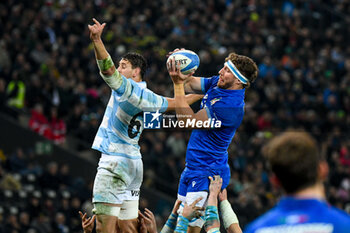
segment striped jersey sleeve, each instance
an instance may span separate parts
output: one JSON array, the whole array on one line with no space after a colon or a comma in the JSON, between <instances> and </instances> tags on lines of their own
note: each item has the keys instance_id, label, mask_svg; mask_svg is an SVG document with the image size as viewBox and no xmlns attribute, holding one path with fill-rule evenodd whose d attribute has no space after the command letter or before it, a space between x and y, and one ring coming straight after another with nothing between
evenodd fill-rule
<instances>
[{"instance_id":1,"label":"striped jersey sleeve","mask_svg":"<svg viewBox=\"0 0 350 233\"><path fill-rule=\"evenodd\" d=\"M143 127L143 111L157 111L164 112L168 106L168 102L165 97L158 95L146 88L145 82L136 82L130 79L128 79L116 72L117 73L115 82L118 82L117 85L110 85L108 82L110 77L106 77L101 74L103 78L110 87L113 87L110 99L106 108L104 116L93 143L92 148L97 150L105 154L110 155L120 156L132 159L137 159L141 158L140 149L138 143Z\"/></svg>"}]
</instances>

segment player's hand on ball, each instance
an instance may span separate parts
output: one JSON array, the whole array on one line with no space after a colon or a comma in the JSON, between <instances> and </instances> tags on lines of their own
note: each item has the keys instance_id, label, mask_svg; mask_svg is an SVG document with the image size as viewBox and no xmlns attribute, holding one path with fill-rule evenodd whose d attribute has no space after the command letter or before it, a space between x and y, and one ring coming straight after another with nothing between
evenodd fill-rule
<instances>
[{"instance_id":1,"label":"player's hand on ball","mask_svg":"<svg viewBox=\"0 0 350 233\"><path fill-rule=\"evenodd\" d=\"M179 62L177 65L175 62L175 58L172 58L167 64L167 66L168 72L174 84L180 84L184 83L185 80L190 77L195 73L193 72L189 74L185 75L182 73L181 72L180 66Z\"/></svg>"},{"instance_id":2,"label":"player's hand on ball","mask_svg":"<svg viewBox=\"0 0 350 233\"><path fill-rule=\"evenodd\" d=\"M88 25L88 26L90 33L90 38L92 41L96 41L101 39L101 36L104 28L106 24L106 23L101 24L94 18L93 17L94 24L92 25Z\"/></svg>"},{"instance_id":3,"label":"player's hand on ball","mask_svg":"<svg viewBox=\"0 0 350 233\"><path fill-rule=\"evenodd\" d=\"M184 48L180 48L182 49L177 48L172 51L168 52L167 57L171 56L173 53L183 50L187 50Z\"/></svg>"}]
</instances>

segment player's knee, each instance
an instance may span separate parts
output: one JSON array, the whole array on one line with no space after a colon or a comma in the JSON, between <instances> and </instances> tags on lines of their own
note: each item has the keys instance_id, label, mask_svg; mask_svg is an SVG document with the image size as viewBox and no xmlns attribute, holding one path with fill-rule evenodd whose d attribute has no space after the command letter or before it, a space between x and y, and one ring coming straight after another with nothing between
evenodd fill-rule
<instances>
[{"instance_id":1,"label":"player's knee","mask_svg":"<svg viewBox=\"0 0 350 233\"><path fill-rule=\"evenodd\" d=\"M99 233L106 233L106 232L110 233L114 233L118 232L117 229L118 222L118 218L114 216L102 215L97 215L96 218L96 232Z\"/></svg>"},{"instance_id":2,"label":"player's knee","mask_svg":"<svg viewBox=\"0 0 350 233\"><path fill-rule=\"evenodd\" d=\"M96 221L96 232L98 233L102 233L103 231L103 220L99 217L101 216L97 216Z\"/></svg>"},{"instance_id":3,"label":"player's knee","mask_svg":"<svg viewBox=\"0 0 350 233\"><path fill-rule=\"evenodd\" d=\"M119 225L121 232L126 233L131 233L138 232L138 230L139 226L138 219L132 219L128 220L119 220Z\"/></svg>"}]
</instances>

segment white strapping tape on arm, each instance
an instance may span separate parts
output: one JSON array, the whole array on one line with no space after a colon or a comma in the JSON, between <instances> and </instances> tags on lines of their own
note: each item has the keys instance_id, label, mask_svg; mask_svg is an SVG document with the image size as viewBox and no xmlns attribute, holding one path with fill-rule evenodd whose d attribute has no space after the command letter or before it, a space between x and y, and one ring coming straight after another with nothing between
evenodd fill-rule
<instances>
[{"instance_id":1,"label":"white strapping tape on arm","mask_svg":"<svg viewBox=\"0 0 350 233\"><path fill-rule=\"evenodd\" d=\"M225 201L220 202L220 208L222 216L222 218L224 226L225 229L230 228L228 227L232 224L239 224L239 223L238 219L231 206L231 205L228 200L223 200Z\"/></svg>"}]
</instances>

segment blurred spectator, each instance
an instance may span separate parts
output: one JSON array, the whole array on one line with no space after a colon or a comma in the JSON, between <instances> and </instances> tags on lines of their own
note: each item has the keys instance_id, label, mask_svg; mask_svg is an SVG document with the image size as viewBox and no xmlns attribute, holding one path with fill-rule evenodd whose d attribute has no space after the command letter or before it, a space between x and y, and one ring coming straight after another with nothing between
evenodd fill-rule
<instances>
[{"instance_id":1,"label":"blurred spectator","mask_svg":"<svg viewBox=\"0 0 350 233\"><path fill-rule=\"evenodd\" d=\"M6 93L6 83L4 79L0 78L0 112L6 112L6 98L7 100Z\"/></svg>"},{"instance_id":2,"label":"blurred spectator","mask_svg":"<svg viewBox=\"0 0 350 233\"><path fill-rule=\"evenodd\" d=\"M11 215L7 216L6 222L4 226L4 232L15 233L15 232L19 232L21 229L21 227L19 223L18 224L18 219L16 215L14 214L9 214Z\"/></svg>"},{"instance_id":3,"label":"blurred spectator","mask_svg":"<svg viewBox=\"0 0 350 233\"><path fill-rule=\"evenodd\" d=\"M27 164L27 159L22 148L17 148L16 152L11 155L8 161L8 165L11 172L18 173L19 173L24 170L27 169L28 163Z\"/></svg>"},{"instance_id":4,"label":"blurred spectator","mask_svg":"<svg viewBox=\"0 0 350 233\"><path fill-rule=\"evenodd\" d=\"M62 144L65 142L66 138L66 125L64 121L59 117L59 112L57 108L58 107L52 107L51 110L49 120L49 126L52 133L52 134L50 137L50 139L54 141L55 144Z\"/></svg>"},{"instance_id":5,"label":"blurred spectator","mask_svg":"<svg viewBox=\"0 0 350 233\"><path fill-rule=\"evenodd\" d=\"M35 106L32 110L31 115L31 117L29 121L29 128L35 132L49 139L51 138L52 132L50 126L49 128L49 123L47 118L44 114L43 108L41 104L37 103Z\"/></svg>"},{"instance_id":6,"label":"blurred spectator","mask_svg":"<svg viewBox=\"0 0 350 233\"><path fill-rule=\"evenodd\" d=\"M20 228L22 232L28 232L28 231L30 228L30 219L31 221L29 214L26 212L21 212L19 216L19 220Z\"/></svg>"},{"instance_id":7,"label":"blurred spectator","mask_svg":"<svg viewBox=\"0 0 350 233\"><path fill-rule=\"evenodd\" d=\"M39 233L43 233L52 232L52 227L50 221L48 217L41 213L38 217L34 219L31 225L31 228L35 229L35 231Z\"/></svg>"},{"instance_id":8,"label":"blurred spectator","mask_svg":"<svg viewBox=\"0 0 350 233\"><path fill-rule=\"evenodd\" d=\"M55 220L54 227L55 225L54 229L55 228L57 232L62 233L69 233L69 228L66 224L66 219L64 215L65 214L63 214L59 212L56 215Z\"/></svg>"},{"instance_id":9,"label":"blurred spectator","mask_svg":"<svg viewBox=\"0 0 350 233\"><path fill-rule=\"evenodd\" d=\"M183 156L185 154L186 150L186 142L181 133L182 132L174 132L174 133L170 135L166 141L166 145L170 150L172 154L173 155L178 158Z\"/></svg>"},{"instance_id":10,"label":"blurred spectator","mask_svg":"<svg viewBox=\"0 0 350 233\"><path fill-rule=\"evenodd\" d=\"M19 72L18 71L14 71L12 78L12 79L8 84L6 92L7 94L7 102L8 106L18 109L22 109L24 107L25 99L25 94L26 88L24 83L19 76L20 76Z\"/></svg>"},{"instance_id":11,"label":"blurred spectator","mask_svg":"<svg viewBox=\"0 0 350 233\"><path fill-rule=\"evenodd\" d=\"M40 185L44 188L55 190L59 188L60 180L58 170L58 165L56 162L52 162L47 165L47 168L43 175L41 177L40 181Z\"/></svg>"}]
</instances>

